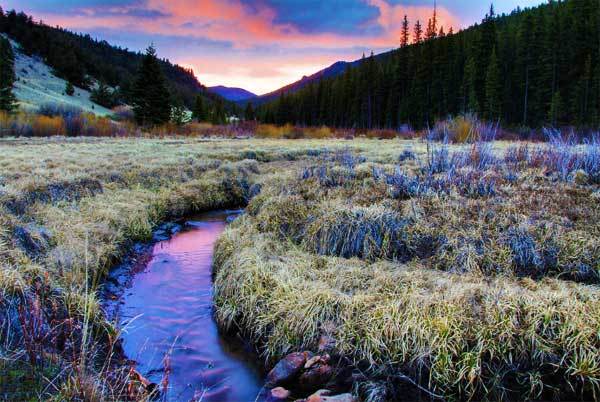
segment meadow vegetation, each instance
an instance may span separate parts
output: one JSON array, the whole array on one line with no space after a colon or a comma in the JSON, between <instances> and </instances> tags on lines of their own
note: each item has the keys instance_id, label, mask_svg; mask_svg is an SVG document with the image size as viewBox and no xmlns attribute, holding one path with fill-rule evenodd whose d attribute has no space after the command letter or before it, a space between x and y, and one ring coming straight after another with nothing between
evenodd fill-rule
<instances>
[{"instance_id":1,"label":"meadow vegetation","mask_svg":"<svg viewBox=\"0 0 600 402\"><path fill-rule=\"evenodd\" d=\"M130 396L131 373L119 358L119 329L105 320L100 289L109 270L139 242L149 242L157 225L198 211L247 206L247 213L227 229L216 249L216 315L222 327L239 330L251 339L270 363L292 351L315 349L323 334L336 340L332 353L347 359L364 373L355 390L366 398L384 393L392 399L399 383L411 381L435 394L451 398L509 397L594 396L600 384L598 291L600 251L600 143L596 140L581 143L551 132L553 145L481 141L465 144L415 139L332 141L333 129L311 129L319 139L222 139L198 137L136 138L0 138L0 287L0 389L6 394L60 400L114 400Z\"/></svg>"}]
</instances>

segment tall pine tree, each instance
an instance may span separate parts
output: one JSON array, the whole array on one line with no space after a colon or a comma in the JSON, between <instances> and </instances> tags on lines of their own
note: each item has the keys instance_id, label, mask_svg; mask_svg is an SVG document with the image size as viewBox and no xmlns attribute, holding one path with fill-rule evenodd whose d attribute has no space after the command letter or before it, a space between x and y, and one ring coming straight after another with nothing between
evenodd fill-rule
<instances>
[{"instance_id":1,"label":"tall pine tree","mask_svg":"<svg viewBox=\"0 0 600 402\"><path fill-rule=\"evenodd\" d=\"M491 120L498 120L501 116L502 92L502 87L499 64L497 56L496 49L494 48L491 55L486 75L485 94L485 118Z\"/></svg>"},{"instance_id":2,"label":"tall pine tree","mask_svg":"<svg viewBox=\"0 0 600 402\"><path fill-rule=\"evenodd\" d=\"M244 114L244 119L247 121L254 121L255 119L255 114L254 109L251 102L248 102L245 109Z\"/></svg>"},{"instance_id":3,"label":"tall pine tree","mask_svg":"<svg viewBox=\"0 0 600 402\"><path fill-rule=\"evenodd\" d=\"M402 24L401 36L400 43L400 47L403 48L407 47L409 45L410 35L410 28L408 19L407 15L404 15L404 18Z\"/></svg>"},{"instance_id":4,"label":"tall pine tree","mask_svg":"<svg viewBox=\"0 0 600 402\"><path fill-rule=\"evenodd\" d=\"M198 121L199 122L205 122L209 120L208 111L206 106L205 105L202 95L197 95L192 113L192 117Z\"/></svg>"},{"instance_id":5,"label":"tall pine tree","mask_svg":"<svg viewBox=\"0 0 600 402\"><path fill-rule=\"evenodd\" d=\"M171 105L170 96L162 70L156 55L155 49L152 45L146 49L146 54L139 69L132 91L132 102L136 120L140 125L147 126L160 125L169 122L171 115Z\"/></svg>"}]
</instances>

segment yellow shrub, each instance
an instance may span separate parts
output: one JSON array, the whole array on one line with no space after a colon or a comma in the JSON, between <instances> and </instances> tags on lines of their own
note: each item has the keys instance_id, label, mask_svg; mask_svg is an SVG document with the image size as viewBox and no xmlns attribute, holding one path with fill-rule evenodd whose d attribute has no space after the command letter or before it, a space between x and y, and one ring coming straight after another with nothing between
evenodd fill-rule
<instances>
[{"instance_id":1,"label":"yellow shrub","mask_svg":"<svg viewBox=\"0 0 600 402\"><path fill-rule=\"evenodd\" d=\"M270 138L272 139L283 138L284 133L284 129L289 126L279 127L274 125L266 124L260 124L256 130L256 137L261 138Z\"/></svg>"},{"instance_id":2,"label":"yellow shrub","mask_svg":"<svg viewBox=\"0 0 600 402\"><path fill-rule=\"evenodd\" d=\"M318 128L312 128L305 130L306 134L306 137L314 139L320 139L331 138L333 134L332 130L328 127L326 126L322 126Z\"/></svg>"},{"instance_id":3,"label":"yellow shrub","mask_svg":"<svg viewBox=\"0 0 600 402\"><path fill-rule=\"evenodd\" d=\"M454 142L459 143L464 143L476 140L475 135L474 125L472 119L468 117L458 116L452 123L452 130L454 133Z\"/></svg>"},{"instance_id":4,"label":"yellow shrub","mask_svg":"<svg viewBox=\"0 0 600 402\"><path fill-rule=\"evenodd\" d=\"M32 125L32 131L34 136L46 136L65 135L65 125L64 121L62 117L50 117L39 115L34 118Z\"/></svg>"}]
</instances>

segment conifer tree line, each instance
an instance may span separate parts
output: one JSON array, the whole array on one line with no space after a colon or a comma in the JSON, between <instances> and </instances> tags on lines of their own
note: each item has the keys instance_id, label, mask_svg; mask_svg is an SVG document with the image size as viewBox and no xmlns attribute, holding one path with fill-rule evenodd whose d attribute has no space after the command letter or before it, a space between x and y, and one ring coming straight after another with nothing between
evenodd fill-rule
<instances>
[{"instance_id":1,"label":"conifer tree line","mask_svg":"<svg viewBox=\"0 0 600 402\"><path fill-rule=\"evenodd\" d=\"M496 16L493 6L481 23L456 33L439 26L435 12L426 25L417 20L412 24L406 16L402 21L398 49L382 55L365 57L359 65L336 77L313 83L293 94L282 94L279 99L259 107L258 114L261 121L275 124L324 125L349 128L398 128L406 124L419 128L434 124L435 120L466 113L474 113L483 118L511 126L531 127L571 125L597 129L600 125L600 0L549 0L547 4L524 10L518 9L508 15Z\"/></svg>"}]
</instances>

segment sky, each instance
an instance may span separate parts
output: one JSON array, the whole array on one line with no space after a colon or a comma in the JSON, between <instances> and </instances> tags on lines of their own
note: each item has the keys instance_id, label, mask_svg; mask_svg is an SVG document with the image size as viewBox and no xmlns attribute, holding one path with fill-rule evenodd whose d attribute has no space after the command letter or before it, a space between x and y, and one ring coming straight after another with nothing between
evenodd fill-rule
<instances>
[{"instance_id":1,"label":"sky","mask_svg":"<svg viewBox=\"0 0 600 402\"><path fill-rule=\"evenodd\" d=\"M434 0L0 0L3 9L23 11L50 25L58 25L77 32L82 32L132 50L142 50L152 43L156 46L160 57L168 58L173 62L193 69L200 82L208 86L221 85L244 88L258 94L267 93L320 70L340 60L351 61L371 52L380 53L398 46L402 17L407 14L412 26L419 18L425 25L432 12ZM480 21L489 9L490 3L484 0L437 0L438 17L447 32L449 26L456 30ZM494 5L498 13L510 12L517 7L528 7L540 4L544 0L497 0Z\"/></svg>"}]
</instances>

